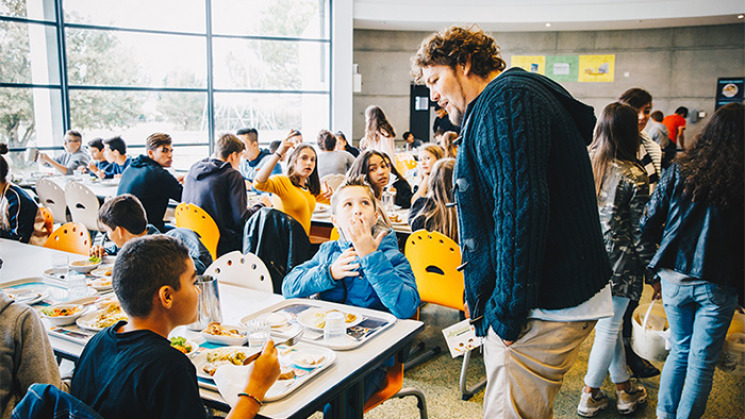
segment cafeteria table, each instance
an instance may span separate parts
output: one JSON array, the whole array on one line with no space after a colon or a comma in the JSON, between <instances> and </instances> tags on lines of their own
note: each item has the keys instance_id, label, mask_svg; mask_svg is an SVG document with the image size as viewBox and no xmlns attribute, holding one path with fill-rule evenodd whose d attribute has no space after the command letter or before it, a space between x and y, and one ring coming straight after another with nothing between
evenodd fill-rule
<instances>
[{"instance_id":1,"label":"cafeteria table","mask_svg":"<svg viewBox=\"0 0 745 419\"><path fill-rule=\"evenodd\" d=\"M283 399L265 404L258 413L261 418L299 418L306 417L323 408L324 404L331 403L336 414L340 417L346 416L347 399L351 400L356 412L362 417L363 397L363 381L367 372L379 367L392 356L405 353L416 335L424 329L423 322L399 318L393 325L359 347L344 351L336 351L336 360L333 365ZM61 252L0 238L0 256L4 261L0 274L0 283L33 276L42 276L44 270L50 266L53 256ZM219 291L224 323L229 324L238 324L241 318L283 300L281 295L269 294L245 288L219 283ZM77 361L83 349L83 345L72 341L50 336L52 346L58 356ZM206 406L228 412L229 406L217 392L200 387L200 394ZM189 339L196 340L194 332L187 332L183 325L176 332L186 334Z\"/></svg>"}]
</instances>

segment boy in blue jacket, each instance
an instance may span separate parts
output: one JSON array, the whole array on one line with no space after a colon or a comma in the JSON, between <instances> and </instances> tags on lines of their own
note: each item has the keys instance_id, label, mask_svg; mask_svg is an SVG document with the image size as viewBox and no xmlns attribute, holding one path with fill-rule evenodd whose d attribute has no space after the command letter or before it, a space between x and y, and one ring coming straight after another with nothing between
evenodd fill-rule
<instances>
[{"instance_id":1,"label":"boy in blue jacket","mask_svg":"<svg viewBox=\"0 0 745 419\"><path fill-rule=\"evenodd\" d=\"M398 249L396 237L387 224L378 220L378 207L373 191L361 180L349 180L334 193L331 200L332 222L340 233L340 240L323 243L314 257L309 261L293 269L285 278L282 285L282 293L286 298L305 297L318 293L320 299L355 306L387 311L399 318L409 318L415 314L420 301L412 269L407 259ZM382 387L385 375L385 368L380 368L370 373L365 379L365 400Z\"/></svg>"}]
</instances>

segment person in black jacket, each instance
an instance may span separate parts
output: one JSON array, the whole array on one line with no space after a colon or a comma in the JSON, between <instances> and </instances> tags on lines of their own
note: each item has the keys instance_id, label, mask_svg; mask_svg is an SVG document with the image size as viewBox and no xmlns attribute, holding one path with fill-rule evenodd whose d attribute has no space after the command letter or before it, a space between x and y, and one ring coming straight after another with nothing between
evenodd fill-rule
<instances>
[{"instance_id":1,"label":"person in black jacket","mask_svg":"<svg viewBox=\"0 0 745 419\"><path fill-rule=\"evenodd\" d=\"M173 159L172 155L173 151L172 140L168 134L156 133L149 136L146 141L147 155L141 155L133 160L128 168L123 172L117 191L117 195L129 193L137 197L145 208L148 221L160 231L167 231L163 219L170 199L181 202L182 186L178 180L165 169L171 166Z\"/></svg>"},{"instance_id":2,"label":"person in black jacket","mask_svg":"<svg viewBox=\"0 0 745 419\"><path fill-rule=\"evenodd\" d=\"M642 238L660 246L647 267L660 277L662 297L670 330L671 350L664 365L660 381L657 410L657 418L698 418L703 415L711 388L714 369L720 354L739 296L742 301L743 289L745 240L743 236L745 213L744 147L745 105L733 103L722 107L714 113L692 146L667 169L647 206L647 214L642 227Z\"/></svg>"},{"instance_id":3,"label":"person in black jacket","mask_svg":"<svg viewBox=\"0 0 745 419\"><path fill-rule=\"evenodd\" d=\"M44 219L37 205L25 190L7 180L9 169L8 164L2 155L8 153L9 149L6 144L0 142L0 238L4 238L39 245L43 245L51 231L47 231L44 225Z\"/></svg>"},{"instance_id":4,"label":"person in black jacket","mask_svg":"<svg viewBox=\"0 0 745 419\"><path fill-rule=\"evenodd\" d=\"M220 237L217 249L217 256L236 250L241 250L243 228L246 221L253 213L265 204L259 204L251 209L247 208L247 198L246 187L241 174L238 170L245 144L234 135L230 134L223 134L216 143L215 158L209 157L196 162L190 169L184 181L183 202L195 204L206 211L213 219L217 225L220 232Z\"/></svg>"},{"instance_id":5,"label":"person in black jacket","mask_svg":"<svg viewBox=\"0 0 745 419\"><path fill-rule=\"evenodd\" d=\"M384 153L373 150L364 150L360 155L349 170L347 176L348 179L363 178L371 187L375 193L376 198L381 200L385 188L389 186L389 190L395 194L394 200L394 204L402 208L409 208L411 205L412 190L406 179L401 176L392 164L390 158ZM391 174L396 175L392 181Z\"/></svg>"}]
</instances>

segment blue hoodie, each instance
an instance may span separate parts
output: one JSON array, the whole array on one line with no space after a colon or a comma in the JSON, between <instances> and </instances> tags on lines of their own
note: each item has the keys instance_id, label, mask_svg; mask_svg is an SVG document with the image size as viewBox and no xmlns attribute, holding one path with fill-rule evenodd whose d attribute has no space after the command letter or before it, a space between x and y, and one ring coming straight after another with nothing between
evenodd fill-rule
<instances>
[{"instance_id":1,"label":"blue hoodie","mask_svg":"<svg viewBox=\"0 0 745 419\"><path fill-rule=\"evenodd\" d=\"M412 269L407 259L398 249L396 234L391 230L384 238L377 250L357 260L360 265L360 275L356 277L348 277L338 281L331 278L330 265L352 244L342 239L323 243L314 257L309 261L293 269L285 278L282 285L282 293L285 298L307 297L319 293L322 300L340 303L390 312L398 318L410 318L415 314L420 302Z\"/></svg>"},{"instance_id":2,"label":"blue hoodie","mask_svg":"<svg viewBox=\"0 0 745 419\"><path fill-rule=\"evenodd\" d=\"M181 202L182 185L166 170L158 163L145 155L141 155L131 161L130 167L123 171L116 195L129 193L137 197L145 209L148 222L152 224L160 231L165 231L163 219L170 199Z\"/></svg>"},{"instance_id":3,"label":"blue hoodie","mask_svg":"<svg viewBox=\"0 0 745 419\"><path fill-rule=\"evenodd\" d=\"M195 163L190 169L184 180L183 202L192 203L205 210L213 218L220 232L220 238L217 251L218 256L233 250L241 250L243 229L246 221L255 211L263 205L249 209L247 207L247 198L245 182L239 171L233 169L230 163L218 159L206 158Z\"/></svg>"}]
</instances>

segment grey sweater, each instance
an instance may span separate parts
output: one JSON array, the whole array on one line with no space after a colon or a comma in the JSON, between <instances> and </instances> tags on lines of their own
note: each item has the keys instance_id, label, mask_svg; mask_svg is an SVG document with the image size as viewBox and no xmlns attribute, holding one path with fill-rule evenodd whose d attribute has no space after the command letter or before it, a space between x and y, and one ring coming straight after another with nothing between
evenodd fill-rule
<instances>
[{"instance_id":1,"label":"grey sweater","mask_svg":"<svg viewBox=\"0 0 745 419\"><path fill-rule=\"evenodd\" d=\"M68 393L69 385L61 380L59 369L54 357L52 347L46 334L45 328L36 312L28 305L16 303L0 291L0 419L10 418L13 408L22 399L30 385L36 383L51 384Z\"/></svg>"}]
</instances>

